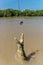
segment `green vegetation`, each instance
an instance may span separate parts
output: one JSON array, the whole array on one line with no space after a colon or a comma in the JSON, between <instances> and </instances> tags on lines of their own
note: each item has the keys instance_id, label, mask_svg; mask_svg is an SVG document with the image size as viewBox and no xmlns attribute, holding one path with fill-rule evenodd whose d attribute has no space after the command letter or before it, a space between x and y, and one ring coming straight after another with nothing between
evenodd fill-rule
<instances>
[{"instance_id":1,"label":"green vegetation","mask_svg":"<svg viewBox=\"0 0 43 65\"><path fill-rule=\"evenodd\" d=\"M27 9L22 11L18 10L11 9L8 9L4 10L0 10L0 17L6 17L19 16L43 16L43 10L29 10Z\"/></svg>"}]
</instances>

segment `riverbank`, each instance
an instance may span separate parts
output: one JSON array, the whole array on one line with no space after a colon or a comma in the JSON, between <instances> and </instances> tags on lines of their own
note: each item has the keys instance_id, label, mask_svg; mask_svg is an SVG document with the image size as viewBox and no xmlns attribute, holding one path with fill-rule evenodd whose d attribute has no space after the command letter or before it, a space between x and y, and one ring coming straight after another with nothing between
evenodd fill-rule
<instances>
[{"instance_id":1,"label":"riverbank","mask_svg":"<svg viewBox=\"0 0 43 65\"><path fill-rule=\"evenodd\" d=\"M8 9L4 9L6 10L0 10L0 17L7 17L20 16L43 16L43 10L31 10L27 9L22 11L20 10Z\"/></svg>"}]
</instances>

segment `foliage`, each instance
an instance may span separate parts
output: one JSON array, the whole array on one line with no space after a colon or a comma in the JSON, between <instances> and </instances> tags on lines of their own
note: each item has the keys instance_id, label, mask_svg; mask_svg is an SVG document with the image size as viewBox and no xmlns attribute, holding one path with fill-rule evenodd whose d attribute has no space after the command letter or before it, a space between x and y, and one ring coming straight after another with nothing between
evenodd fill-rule
<instances>
[{"instance_id":1,"label":"foliage","mask_svg":"<svg viewBox=\"0 0 43 65\"><path fill-rule=\"evenodd\" d=\"M0 17L6 17L19 16L43 16L43 10L29 10L27 9L22 11L20 10L8 9L4 9L6 10L0 10Z\"/></svg>"}]
</instances>

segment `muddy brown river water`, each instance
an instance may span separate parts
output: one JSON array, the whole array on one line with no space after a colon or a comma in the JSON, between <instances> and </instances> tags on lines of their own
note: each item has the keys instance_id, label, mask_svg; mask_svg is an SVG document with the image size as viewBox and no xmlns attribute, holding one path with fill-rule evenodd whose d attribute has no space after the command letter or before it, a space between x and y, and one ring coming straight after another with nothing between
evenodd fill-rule
<instances>
[{"instance_id":1,"label":"muddy brown river water","mask_svg":"<svg viewBox=\"0 0 43 65\"><path fill-rule=\"evenodd\" d=\"M14 18L0 18L0 65L43 65L43 17L36 17L22 18L16 18L12 17ZM24 49L27 56L34 52L36 52L36 54L31 57L30 60L26 61L20 61L16 56L15 58L17 49L16 41L14 39L15 35L19 40L19 37L22 31L24 34ZM24 22L23 25L19 25L19 24L21 20ZM36 50L39 50L37 53Z\"/></svg>"}]
</instances>

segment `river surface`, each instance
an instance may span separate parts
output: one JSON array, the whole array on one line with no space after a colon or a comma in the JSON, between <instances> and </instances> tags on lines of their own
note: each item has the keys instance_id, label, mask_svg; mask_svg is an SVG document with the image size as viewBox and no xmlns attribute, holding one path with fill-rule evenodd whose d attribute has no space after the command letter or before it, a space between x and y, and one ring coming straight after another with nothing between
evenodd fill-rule
<instances>
[{"instance_id":1,"label":"river surface","mask_svg":"<svg viewBox=\"0 0 43 65\"><path fill-rule=\"evenodd\" d=\"M14 18L0 18L0 65L43 65L43 17L32 17L26 18L28 17L24 18L16 18L12 17ZM24 49L27 56L32 53L35 52L37 53L29 59L31 60L24 62L25 61L21 61L16 58L15 57L17 49L16 40L15 42L14 37L18 37L16 38L19 39L19 37L22 31L24 34ZM24 22L23 25L21 25L19 24L21 20ZM36 50L39 50L39 52L36 52Z\"/></svg>"}]
</instances>

